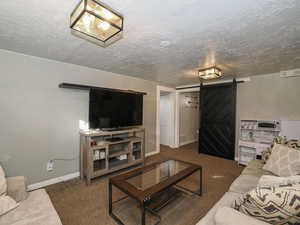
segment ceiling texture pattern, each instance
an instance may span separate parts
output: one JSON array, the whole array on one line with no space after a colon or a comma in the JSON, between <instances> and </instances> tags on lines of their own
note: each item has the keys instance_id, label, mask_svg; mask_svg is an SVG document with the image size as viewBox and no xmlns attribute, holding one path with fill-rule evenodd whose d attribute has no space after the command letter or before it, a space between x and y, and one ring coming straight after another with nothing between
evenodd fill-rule
<instances>
[{"instance_id":1,"label":"ceiling texture pattern","mask_svg":"<svg viewBox=\"0 0 300 225\"><path fill-rule=\"evenodd\" d=\"M197 69L214 65L218 66L223 70L225 78L249 76L277 72L290 69L300 68L300 0L170 0L121 0L102 0L124 16L124 38L107 48L103 48L73 36L70 32L69 25L69 17L79 0L0 0L0 48L26 54L89 67L112 72L175 85L180 85L198 82Z\"/></svg>"}]
</instances>

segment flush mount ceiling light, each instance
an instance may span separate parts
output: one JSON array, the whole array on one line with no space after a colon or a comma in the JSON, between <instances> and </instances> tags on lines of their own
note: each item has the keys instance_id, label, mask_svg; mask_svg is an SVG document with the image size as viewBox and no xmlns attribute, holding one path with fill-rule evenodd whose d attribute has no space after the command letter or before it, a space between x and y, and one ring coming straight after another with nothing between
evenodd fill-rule
<instances>
[{"instance_id":1,"label":"flush mount ceiling light","mask_svg":"<svg viewBox=\"0 0 300 225\"><path fill-rule=\"evenodd\" d=\"M70 22L70 26L73 34L103 47L107 47L118 40L122 38L123 26L123 17L119 14L107 6L95 0L81 0L74 10L71 15Z\"/></svg>"},{"instance_id":2,"label":"flush mount ceiling light","mask_svg":"<svg viewBox=\"0 0 300 225\"><path fill-rule=\"evenodd\" d=\"M207 68L199 70L198 69L198 74L200 79L206 79L204 80L213 79L220 78L222 75L221 69L220 69L215 66Z\"/></svg>"}]
</instances>

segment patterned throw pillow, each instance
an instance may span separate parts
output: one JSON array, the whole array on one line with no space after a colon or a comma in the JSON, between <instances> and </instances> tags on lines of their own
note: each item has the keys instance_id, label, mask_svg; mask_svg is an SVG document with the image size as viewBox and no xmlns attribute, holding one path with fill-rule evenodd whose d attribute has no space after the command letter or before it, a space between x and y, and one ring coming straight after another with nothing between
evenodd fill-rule
<instances>
[{"instance_id":1,"label":"patterned throw pillow","mask_svg":"<svg viewBox=\"0 0 300 225\"><path fill-rule=\"evenodd\" d=\"M264 164L266 163L270 156L272 151L272 147L269 147L266 151L262 152L261 156Z\"/></svg>"},{"instance_id":2,"label":"patterned throw pillow","mask_svg":"<svg viewBox=\"0 0 300 225\"><path fill-rule=\"evenodd\" d=\"M283 177L299 175L300 173L300 151L290 148L286 145L276 144L273 148L272 153L266 164L264 165L263 169L271 172L276 175Z\"/></svg>"},{"instance_id":3,"label":"patterned throw pillow","mask_svg":"<svg viewBox=\"0 0 300 225\"><path fill-rule=\"evenodd\" d=\"M293 184L276 187L259 187L249 192L242 197L239 202L235 202L234 208L244 214L274 225L300 225L300 184Z\"/></svg>"},{"instance_id":4,"label":"patterned throw pillow","mask_svg":"<svg viewBox=\"0 0 300 225\"><path fill-rule=\"evenodd\" d=\"M296 140L288 140L290 141L286 141L288 142L286 143L288 147L298 150L300 150L300 141Z\"/></svg>"},{"instance_id":5,"label":"patterned throw pillow","mask_svg":"<svg viewBox=\"0 0 300 225\"><path fill-rule=\"evenodd\" d=\"M275 137L273 140L273 143L272 144L266 151L262 152L262 159L264 164L266 163L270 156L272 152L272 150L276 143L277 144L287 144L287 140L286 137L277 136L279 137Z\"/></svg>"},{"instance_id":6,"label":"patterned throw pillow","mask_svg":"<svg viewBox=\"0 0 300 225\"><path fill-rule=\"evenodd\" d=\"M286 144L287 142L287 141L286 137L278 136L279 137L275 137L273 140L273 145L276 144Z\"/></svg>"},{"instance_id":7,"label":"patterned throw pillow","mask_svg":"<svg viewBox=\"0 0 300 225\"><path fill-rule=\"evenodd\" d=\"M300 183L300 177L299 175L295 176L281 177L269 175L264 175L259 179L257 187L264 186L278 186L291 184L295 184Z\"/></svg>"}]
</instances>

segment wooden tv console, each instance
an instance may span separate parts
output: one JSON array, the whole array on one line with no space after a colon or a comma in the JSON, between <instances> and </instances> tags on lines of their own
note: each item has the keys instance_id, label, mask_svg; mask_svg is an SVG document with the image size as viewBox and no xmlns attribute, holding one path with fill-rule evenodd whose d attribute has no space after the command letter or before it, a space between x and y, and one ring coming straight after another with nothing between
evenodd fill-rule
<instances>
[{"instance_id":1,"label":"wooden tv console","mask_svg":"<svg viewBox=\"0 0 300 225\"><path fill-rule=\"evenodd\" d=\"M145 155L145 129L142 127L137 127L120 130L112 131L92 131L80 132L80 175L81 179L86 179L87 184L91 184L91 179L122 169L139 164L144 163ZM111 141L113 137L115 140Z\"/></svg>"}]
</instances>

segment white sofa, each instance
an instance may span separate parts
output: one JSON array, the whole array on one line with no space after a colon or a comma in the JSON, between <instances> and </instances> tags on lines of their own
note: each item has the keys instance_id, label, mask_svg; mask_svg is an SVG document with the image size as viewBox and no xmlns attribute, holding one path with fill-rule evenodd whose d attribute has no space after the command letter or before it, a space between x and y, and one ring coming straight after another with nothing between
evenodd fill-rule
<instances>
[{"instance_id":1,"label":"white sofa","mask_svg":"<svg viewBox=\"0 0 300 225\"><path fill-rule=\"evenodd\" d=\"M239 198L242 194L247 192L251 190L257 186L259 180L262 175L272 175L271 173L262 169L263 165L262 160L252 160L249 164L243 171L241 175L234 181L227 192L223 196L214 206L196 225L267 225L269 224L245 215L231 208L235 200Z\"/></svg>"},{"instance_id":2,"label":"white sofa","mask_svg":"<svg viewBox=\"0 0 300 225\"><path fill-rule=\"evenodd\" d=\"M40 189L32 192L27 192L27 188L25 182L25 177L13 177L11 178L7 178L7 194L21 204L18 207L4 215L0 216L0 225L62 225L61 221L57 213L54 208L50 199L48 195L44 189Z\"/></svg>"}]
</instances>

